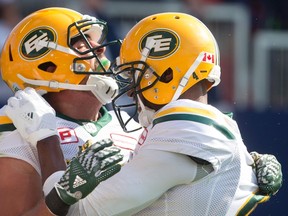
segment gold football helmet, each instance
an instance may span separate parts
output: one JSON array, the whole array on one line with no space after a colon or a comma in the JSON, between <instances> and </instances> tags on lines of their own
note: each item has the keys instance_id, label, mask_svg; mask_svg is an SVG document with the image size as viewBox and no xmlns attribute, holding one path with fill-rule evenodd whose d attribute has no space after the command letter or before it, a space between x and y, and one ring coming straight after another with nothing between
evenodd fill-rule
<instances>
[{"instance_id":1,"label":"gold football helmet","mask_svg":"<svg viewBox=\"0 0 288 216\"><path fill-rule=\"evenodd\" d=\"M102 60L98 58L97 51L105 46L102 44L105 39L107 31L106 22L102 21L90 16L81 14L71 9L56 7L38 10L29 15L20 22L11 32L6 41L1 54L1 71L3 80L7 83L10 88L14 91L30 86L43 93L50 92L58 92L64 89L85 90L95 90L95 85L78 85L88 74L94 74L105 73L110 65L110 62L106 59ZM89 49L82 52L72 46L77 37L82 37ZM95 58L99 73L95 70L93 73L89 61L91 58ZM92 46L89 40L96 42L100 45L98 47Z\"/></svg>"},{"instance_id":2,"label":"gold football helmet","mask_svg":"<svg viewBox=\"0 0 288 216\"><path fill-rule=\"evenodd\" d=\"M119 118L119 109L126 107L137 105L139 101L143 112L140 98L142 97L151 104L162 106L178 98L191 87L203 79L207 79L210 83L207 87L208 91L213 86L218 85L220 81L219 52L217 43L214 37L207 27L198 19L190 15L182 13L159 13L145 18L136 24L128 33L123 41L115 70L116 75L120 75L120 81L123 83L129 76L129 88L113 100L113 105ZM120 98L123 94L133 91L136 103L127 105L120 104ZM141 97L136 96L141 92ZM122 122L123 126L127 123ZM165 75L166 79L162 79Z\"/></svg>"}]
</instances>

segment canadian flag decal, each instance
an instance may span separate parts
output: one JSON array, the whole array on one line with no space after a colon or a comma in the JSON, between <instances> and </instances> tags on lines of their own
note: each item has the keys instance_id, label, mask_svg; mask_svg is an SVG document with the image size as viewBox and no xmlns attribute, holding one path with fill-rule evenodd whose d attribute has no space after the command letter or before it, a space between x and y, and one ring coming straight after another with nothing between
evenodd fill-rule
<instances>
[{"instance_id":1,"label":"canadian flag decal","mask_svg":"<svg viewBox=\"0 0 288 216\"><path fill-rule=\"evenodd\" d=\"M204 56L202 60L204 62L211 63L215 63L215 59L214 54L206 52L205 51Z\"/></svg>"}]
</instances>

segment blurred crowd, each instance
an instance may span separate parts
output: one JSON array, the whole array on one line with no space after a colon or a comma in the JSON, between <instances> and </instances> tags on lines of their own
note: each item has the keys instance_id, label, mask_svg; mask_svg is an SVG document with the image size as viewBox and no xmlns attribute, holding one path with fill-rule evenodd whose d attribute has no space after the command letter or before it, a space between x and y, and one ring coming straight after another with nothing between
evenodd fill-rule
<instances>
[{"instance_id":1,"label":"blurred crowd","mask_svg":"<svg viewBox=\"0 0 288 216\"><path fill-rule=\"evenodd\" d=\"M63 6L72 8L84 13L91 14L108 21L112 34L110 31L111 39L113 36L117 37L117 36L114 24L115 20L111 20L105 13L105 3L109 2L113 2L113 0L88 0L80 1L72 0L68 1L62 0L39 1L35 0L0 0L0 49L1 49L6 38L10 31L17 23L21 18L38 9L53 6ZM250 11L251 17L251 27L253 31L257 31L259 29L272 29L276 30L279 29L283 30L288 29L287 14L286 10L288 7L288 1L270 0L252 0L254 1L246 0L182 0L182 3L196 16L200 18L205 16L203 10L207 5L231 3L236 3L243 4ZM126 0L122 2L127 4L127 8L129 8L129 2L145 2L145 0ZM175 0L155 0L163 3L177 1Z\"/></svg>"},{"instance_id":2,"label":"blurred crowd","mask_svg":"<svg viewBox=\"0 0 288 216\"><path fill-rule=\"evenodd\" d=\"M83 13L91 14L108 21L113 32L111 37L115 35L117 37L115 26L113 26L114 21L106 17L104 4L108 2L113 2L113 0L85 0L80 2L75 0L66 1L62 0L55 1L55 0L46 1L28 0L0 0L0 48L2 48L4 42L11 29L14 27L21 18L38 9L51 6L63 6L78 10ZM257 31L259 29L282 29L280 30L288 29L287 14L286 10L288 7L288 1L268 0L252 0L254 1L246 0L182 0L182 2L196 17L206 17L202 10L208 5L230 3L237 3L245 5L251 13L251 26L253 31ZM122 2L127 4L127 8L129 8L129 2L140 2L146 0L127 0ZM166 2L172 2L177 0L157 0L163 4Z\"/></svg>"}]
</instances>

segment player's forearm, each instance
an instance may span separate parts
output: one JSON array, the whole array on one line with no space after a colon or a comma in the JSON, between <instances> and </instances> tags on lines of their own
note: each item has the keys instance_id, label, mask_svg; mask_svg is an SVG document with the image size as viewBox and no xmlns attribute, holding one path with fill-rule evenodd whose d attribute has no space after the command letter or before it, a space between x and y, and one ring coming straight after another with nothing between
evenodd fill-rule
<instances>
[{"instance_id":1,"label":"player's forearm","mask_svg":"<svg viewBox=\"0 0 288 216\"><path fill-rule=\"evenodd\" d=\"M66 169L66 165L62 151L60 145L59 137L55 135L44 139L37 142L37 148L40 165L42 178L43 189L45 197L45 200L43 199L40 200L35 208L25 214L25 216L36 216L40 215L47 216L51 216L56 215L51 212L56 212L61 213L59 215L66 215L68 211L70 206L64 203L58 196L56 192L53 188L56 182L58 182L61 177ZM62 171L64 172L57 172Z\"/></svg>"},{"instance_id":2,"label":"player's forearm","mask_svg":"<svg viewBox=\"0 0 288 216\"><path fill-rule=\"evenodd\" d=\"M42 183L46 182L45 181L49 176L57 171L62 170L66 170L66 165L62 151L60 146L60 142L58 136L52 136L39 141L38 140L37 146L38 154L41 170L42 179Z\"/></svg>"},{"instance_id":3,"label":"player's forearm","mask_svg":"<svg viewBox=\"0 0 288 216\"><path fill-rule=\"evenodd\" d=\"M86 210L87 215L117 215L122 216L129 215L133 215L147 207L154 202L172 187L179 185L191 183L196 176L197 168L196 163L187 156L166 151L152 150L147 150L143 147L131 161L122 167L121 171L116 175L110 179L101 183L89 198L89 202L83 201L82 205L86 207L87 211ZM123 199L123 194L125 194L125 199ZM111 187L111 185L115 185L115 187Z\"/></svg>"},{"instance_id":4,"label":"player's forearm","mask_svg":"<svg viewBox=\"0 0 288 216\"><path fill-rule=\"evenodd\" d=\"M54 188L55 183L58 182L61 177L66 169L66 165L62 151L60 145L59 137L55 135L44 139L37 142L37 146L38 154L41 170L43 190L45 197L45 201L43 200L30 212L31 216L42 215L46 216L52 215L56 215L51 212L57 212L57 215L66 215L68 211L70 206L64 203L58 196ZM58 172L62 170L64 172Z\"/></svg>"},{"instance_id":5,"label":"player's forearm","mask_svg":"<svg viewBox=\"0 0 288 216\"><path fill-rule=\"evenodd\" d=\"M120 149L112 146L113 142L109 139L105 140L102 140L91 145L84 150L80 149L78 153L71 161L68 165L66 171L57 171L58 166L51 166L54 173L47 178L43 186L43 189L45 197L45 203L49 210L56 215L66 215L68 212L71 205L73 205L91 193L99 183L105 180L120 171L121 165L117 164L123 159L123 156L119 154ZM45 150L40 146L47 146L44 144L53 145L53 139L50 139L38 144L39 146L38 151ZM82 184L75 184L75 181L78 176L82 180ZM46 150L41 153L47 155ZM48 148L50 152L54 148ZM88 141L86 145L91 144Z\"/></svg>"}]
</instances>

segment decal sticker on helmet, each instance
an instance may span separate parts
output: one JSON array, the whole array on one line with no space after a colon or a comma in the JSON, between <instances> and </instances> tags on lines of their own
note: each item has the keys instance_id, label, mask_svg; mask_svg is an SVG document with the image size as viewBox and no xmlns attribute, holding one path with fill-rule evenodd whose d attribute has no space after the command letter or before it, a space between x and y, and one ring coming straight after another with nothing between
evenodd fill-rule
<instances>
[{"instance_id":1,"label":"decal sticker on helmet","mask_svg":"<svg viewBox=\"0 0 288 216\"><path fill-rule=\"evenodd\" d=\"M180 41L178 35L174 32L170 30L166 29L158 29L150 32L143 36L143 37L140 41L139 48L141 53L144 48L145 48L150 40L154 38L155 42L149 54L148 58L157 59L164 58L168 56L173 54L179 47Z\"/></svg>"},{"instance_id":2,"label":"decal sticker on helmet","mask_svg":"<svg viewBox=\"0 0 288 216\"><path fill-rule=\"evenodd\" d=\"M33 31L29 32L21 42L20 47L20 53L23 58L28 60L32 60L40 58L45 55L50 51L47 47L39 46L38 42L41 40L48 42L46 41L56 42L56 34L54 30L50 28L46 27L43 27L35 29Z\"/></svg>"}]
</instances>

